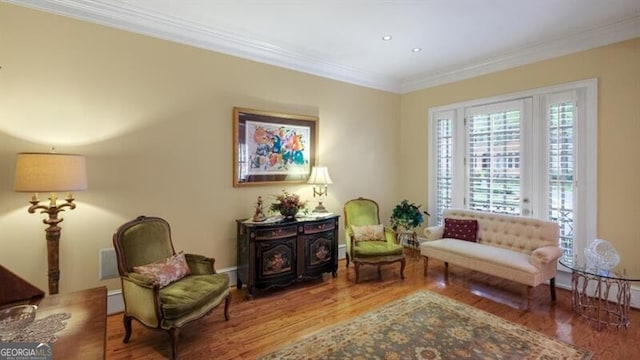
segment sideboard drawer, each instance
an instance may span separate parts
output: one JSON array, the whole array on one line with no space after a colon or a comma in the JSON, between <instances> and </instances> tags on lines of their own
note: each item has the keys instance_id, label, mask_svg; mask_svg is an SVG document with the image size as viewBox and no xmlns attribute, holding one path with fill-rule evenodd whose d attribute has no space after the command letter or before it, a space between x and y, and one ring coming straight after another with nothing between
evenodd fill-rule
<instances>
[{"instance_id":1,"label":"sideboard drawer","mask_svg":"<svg viewBox=\"0 0 640 360\"><path fill-rule=\"evenodd\" d=\"M307 234L311 234L324 231L333 230L335 227L336 222L335 219L331 219L323 221L310 223L305 223L304 226L304 233Z\"/></svg>"},{"instance_id":2,"label":"sideboard drawer","mask_svg":"<svg viewBox=\"0 0 640 360\"><path fill-rule=\"evenodd\" d=\"M291 226L281 227L266 229L257 229L255 232L256 240L268 240L279 239L289 237L293 237L297 236L297 228L296 224Z\"/></svg>"}]
</instances>

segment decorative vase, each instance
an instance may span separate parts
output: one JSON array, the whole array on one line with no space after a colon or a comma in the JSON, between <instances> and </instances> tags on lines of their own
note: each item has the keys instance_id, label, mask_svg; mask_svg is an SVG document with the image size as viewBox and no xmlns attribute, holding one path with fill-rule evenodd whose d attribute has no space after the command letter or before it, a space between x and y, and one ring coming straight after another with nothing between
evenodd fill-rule
<instances>
[{"instance_id":1,"label":"decorative vase","mask_svg":"<svg viewBox=\"0 0 640 360\"><path fill-rule=\"evenodd\" d=\"M602 239L594 239L584 251L587 261L587 266L609 271L614 268L619 262L620 258L618 253L610 242Z\"/></svg>"},{"instance_id":2,"label":"decorative vase","mask_svg":"<svg viewBox=\"0 0 640 360\"><path fill-rule=\"evenodd\" d=\"M282 208L280 209L280 213L288 219L294 219L299 210L298 207L290 207L288 208Z\"/></svg>"}]
</instances>

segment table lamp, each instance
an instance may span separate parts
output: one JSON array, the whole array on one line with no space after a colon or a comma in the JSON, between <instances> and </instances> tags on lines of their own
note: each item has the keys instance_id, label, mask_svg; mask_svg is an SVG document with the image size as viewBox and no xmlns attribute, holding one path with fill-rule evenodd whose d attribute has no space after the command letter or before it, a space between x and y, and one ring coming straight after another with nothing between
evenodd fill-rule
<instances>
[{"instance_id":1,"label":"table lamp","mask_svg":"<svg viewBox=\"0 0 640 360\"><path fill-rule=\"evenodd\" d=\"M313 195L314 197L318 196L320 199L317 206L313 211L315 213L326 213L328 212L322 203L322 196L327 196L328 185L333 183L329 174L327 167L321 166L313 166L312 169L311 174L309 178L308 183L314 185L313 190ZM319 185L317 190L316 185Z\"/></svg>"}]
</instances>

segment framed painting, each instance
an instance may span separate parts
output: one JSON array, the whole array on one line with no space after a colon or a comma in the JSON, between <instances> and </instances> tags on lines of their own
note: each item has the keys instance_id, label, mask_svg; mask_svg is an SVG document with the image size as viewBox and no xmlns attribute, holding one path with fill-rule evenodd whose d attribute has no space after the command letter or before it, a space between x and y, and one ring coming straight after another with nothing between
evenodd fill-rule
<instances>
[{"instance_id":1,"label":"framed painting","mask_svg":"<svg viewBox=\"0 0 640 360\"><path fill-rule=\"evenodd\" d=\"M233 187L260 185L269 185L289 183L302 183L308 180L312 166L316 165L317 157L318 129L317 129L318 117L288 114L234 107L233 114L233 135L234 139L233 148L234 157L233 162Z\"/></svg>"}]
</instances>

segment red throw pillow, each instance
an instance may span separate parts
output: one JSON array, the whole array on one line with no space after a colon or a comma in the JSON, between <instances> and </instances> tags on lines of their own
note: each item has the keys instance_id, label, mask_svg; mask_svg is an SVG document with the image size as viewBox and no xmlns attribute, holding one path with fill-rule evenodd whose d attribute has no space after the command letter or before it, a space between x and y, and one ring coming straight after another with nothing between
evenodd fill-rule
<instances>
[{"instance_id":1,"label":"red throw pillow","mask_svg":"<svg viewBox=\"0 0 640 360\"><path fill-rule=\"evenodd\" d=\"M476 242L477 232L478 228L478 224L477 220L465 220L457 219L445 218L445 222L443 238L451 238L463 240L472 242Z\"/></svg>"}]
</instances>

